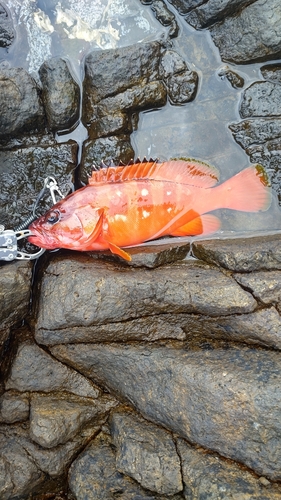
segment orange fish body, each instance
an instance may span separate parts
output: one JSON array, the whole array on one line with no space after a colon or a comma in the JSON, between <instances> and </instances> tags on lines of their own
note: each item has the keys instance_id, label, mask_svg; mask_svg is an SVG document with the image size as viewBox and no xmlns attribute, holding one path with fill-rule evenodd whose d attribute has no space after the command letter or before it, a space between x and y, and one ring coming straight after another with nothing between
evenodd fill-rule
<instances>
[{"instance_id":1,"label":"orange fish body","mask_svg":"<svg viewBox=\"0 0 281 500\"><path fill-rule=\"evenodd\" d=\"M263 168L258 165L251 166L220 185L216 186L218 179L218 170L200 162L179 160L160 163L146 161L123 167L109 167L94 171L88 185L71 194L53 206L49 212L32 223L29 229L34 233L28 239L33 243L46 249L67 248L83 251L108 249L128 260L131 256L121 248L134 245L167 235L173 236L207 234L217 231L221 225L219 219L208 212L221 208L227 208L250 212L265 210L270 206L271 194Z\"/></svg>"}]
</instances>

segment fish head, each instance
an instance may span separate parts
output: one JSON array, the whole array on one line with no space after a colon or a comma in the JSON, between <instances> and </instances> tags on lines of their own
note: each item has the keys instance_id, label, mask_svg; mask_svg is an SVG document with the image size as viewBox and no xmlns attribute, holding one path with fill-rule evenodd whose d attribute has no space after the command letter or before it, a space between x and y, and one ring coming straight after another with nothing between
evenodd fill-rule
<instances>
[{"instance_id":1,"label":"fish head","mask_svg":"<svg viewBox=\"0 0 281 500\"><path fill-rule=\"evenodd\" d=\"M32 235L27 238L31 243L42 248L50 249L64 248L78 250L83 250L95 240L99 235L102 228L102 210L94 207L90 204L80 199L80 205L75 198L75 192L53 206L48 212L34 221L29 227Z\"/></svg>"}]
</instances>

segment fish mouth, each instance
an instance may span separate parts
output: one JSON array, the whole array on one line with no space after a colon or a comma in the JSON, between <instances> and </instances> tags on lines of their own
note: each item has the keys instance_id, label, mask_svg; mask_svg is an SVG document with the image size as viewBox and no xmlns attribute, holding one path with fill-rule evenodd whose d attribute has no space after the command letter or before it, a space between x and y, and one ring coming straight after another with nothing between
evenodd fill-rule
<instances>
[{"instance_id":1,"label":"fish mouth","mask_svg":"<svg viewBox=\"0 0 281 500\"><path fill-rule=\"evenodd\" d=\"M30 225L30 230L32 234L27 237L28 241L34 245L40 247L40 248L51 249L55 249L58 247L57 242L55 242L37 228L31 227Z\"/></svg>"}]
</instances>

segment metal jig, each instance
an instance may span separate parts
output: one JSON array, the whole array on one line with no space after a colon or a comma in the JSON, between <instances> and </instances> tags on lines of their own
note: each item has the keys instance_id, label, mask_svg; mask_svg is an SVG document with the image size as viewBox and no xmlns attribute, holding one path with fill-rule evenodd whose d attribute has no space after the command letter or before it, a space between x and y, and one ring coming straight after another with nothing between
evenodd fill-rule
<instances>
[{"instance_id":1,"label":"metal jig","mask_svg":"<svg viewBox=\"0 0 281 500\"><path fill-rule=\"evenodd\" d=\"M44 185L35 202L32 213L25 221L14 230L8 229L6 231L4 226L0 224L0 261L12 261L16 259L19 260L32 260L36 259L44 253L46 249L41 248L36 252L32 254L21 251L18 248L18 241L32 235L32 232L27 227L37 218L36 209L46 190L49 189L52 200L55 205L57 203L55 193L57 193L62 198L66 197L61 192L55 179L49 176L44 181Z\"/></svg>"}]
</instances>

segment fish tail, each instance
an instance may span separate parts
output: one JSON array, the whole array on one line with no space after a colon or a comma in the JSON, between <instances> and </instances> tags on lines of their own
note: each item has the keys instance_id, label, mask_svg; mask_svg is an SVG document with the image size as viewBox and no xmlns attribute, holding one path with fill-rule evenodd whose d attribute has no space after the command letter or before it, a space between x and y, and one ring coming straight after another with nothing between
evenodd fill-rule
<instances>
[{"instance_id":1,"label":"fish tail","mask_svg":"<svg viewBox=\"0 0 281 500\"><path fill-rule=\"evenodd\" d=\"M267 175L263 167L257 164L249 167L234 176L215 188L212 189L214 197L216 198L216 208L227 208L240 211L251 212L265 211L270 207L272 196L270 186Z\"/></svg>"}]
</instances>

